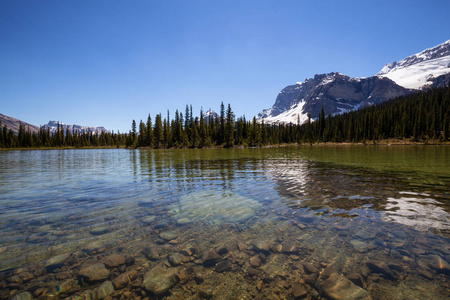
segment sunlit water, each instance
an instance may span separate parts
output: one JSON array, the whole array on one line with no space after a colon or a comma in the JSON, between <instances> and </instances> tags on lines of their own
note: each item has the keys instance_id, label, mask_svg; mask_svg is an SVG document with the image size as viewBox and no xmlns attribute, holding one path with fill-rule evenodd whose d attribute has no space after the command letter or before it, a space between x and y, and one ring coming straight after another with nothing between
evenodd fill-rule
<instances>
[{"instance_id":1,"label":"sunlit water","mask_svg":"<svg viewBox=\"0 0 450 300\"><path fill-rule=\"evenodd\" d=\"M13 151L0 152L0 299L7 299L26 291L37 297L75 298L92 299L100 295L98 286L129 271L138 270L138 277L124 286L113 286L112 298L155 296L145 285L144 274L159 265L167 272L177 272L178 280L159 296L174 299L212 297L216 299L276 299L293 298L299 285L305 290L305 297L332 299L327 288L334 272L351 280L353 291L377 299L444 299L449 297L450 259L450 147L373 146L367 147L304 147L256 149L150 150L81 150ZM89 282L80 274L84 265L102 262L114 252L123 255L128 261L113 267L105 278ZM211 263L207 256L212 250L218 256ZM156 257L147 254L148 248L157 251Z\"/></svg>"}]
</instances>

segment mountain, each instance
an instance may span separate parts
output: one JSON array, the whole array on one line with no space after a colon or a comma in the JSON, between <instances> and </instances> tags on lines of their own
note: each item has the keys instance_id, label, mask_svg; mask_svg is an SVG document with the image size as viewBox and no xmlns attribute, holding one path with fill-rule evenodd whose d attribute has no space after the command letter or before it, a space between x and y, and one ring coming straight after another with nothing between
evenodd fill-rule
<instances>
[{"instance_id":1,"label":"mountain","mask_svg":"<svg viewBox=\"0 0 450 300\"><path fill-rule=\"evenodd\" d=\"M95 127L89 126L74 125L70 125L56 121L50 121L42 127L45 129L49 129L51 133L56 133L59 125L60 129L61 130L66 131L67 128L70 132L77 131L80 133L85 132L89 132L93 133L100 134L103 132L109 132L103 127L99 126Z\"/></svg>"},{"instance_id":2,"label":"mountain","mask_svg":"<svg viewBox=\"0 0 450 300\"><path fill-rule=\"evenodd\" d=\"M411 89L423 89L432 86L435 80L440 76L450 73L450 40L445 42L432 48L427 49L417 54L412 55L400 61L387 64L380 72L375 75L389 78L401 86Z\"/></svg>"},{"instance_id":3,"label":"mountain","mask_svg":"<svg viewBox=\"0 0 450 300\"><path fill-rule=\"evenodd\" d=\"M374 76L359 78L350 77L336 72L325 74L320 74L301 82L286 87L279 93L273 106L260 112L257 117L259 121L263 121L267 124L286 123L304 123L310 115L313 120L317 119L323 106L326 114L339 114L383 102L389 99L406 95L416 90L447 85L450 81L450 40L437 46L408 57L398 62L388 64L378 73Z\"/></svg>"},{"instance_id":4,"label":"mountain","mask_svg":"<svg viewBox=\"0 0 450 300\"><path fill-rule=\"evenodd\" d=\"M28 129L32 132L36 132L36 134L39 130L39 127L11 117L1 114L0 113L0 117L1 127L5 126L12 131L17 134L19 131L19 127L21 123L25 128L27 131Z\"/></svg>"}]
</instances>

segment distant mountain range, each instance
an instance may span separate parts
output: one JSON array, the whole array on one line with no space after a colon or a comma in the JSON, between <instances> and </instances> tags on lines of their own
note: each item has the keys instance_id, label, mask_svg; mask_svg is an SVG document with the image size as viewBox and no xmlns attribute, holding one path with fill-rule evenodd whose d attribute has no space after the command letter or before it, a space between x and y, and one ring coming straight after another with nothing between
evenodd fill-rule
<instances>
[{"instance_id":1,"label":"distant mountain range","mask_svg":"<svg viewBox=\"0 0 450 300\"><path fill-rule=\"evenodd\" d=\"M71 132L77 131L80 133L85 132L89 132L93 133L100 134L103 132L109 132L104 127L100 126L92 126L70 125L66 124L56 121L50 121L42 127L45 129L49 129L51 133L53 133L57 132L59 125L60 130L66 131L67 129Z\"/></svg>"},{"instance_id":2,"label":"distant mountain range","mask_svg":"<svg viewBox=\"0 0 450 300\"><path fill-rule=\"evenodd\" d=\"M317 119L323 105L325 113L334 115L376 104L398 96L403 96L414 91L443 86L450 83L450 40L441 44L408 57L400 61L387 64L381 71L374 76L361 78L354 78L335 72L327 74L316 75L312 78L286 87L279 93L273 106L258 113L258 121L263 121L267 124L288 123L304 123L310 114L312 119Z\"/></svg>"},{"instance_id":3,"label":"distant mountain range","mask_svg":"<svg viewBox=\"0 0 450 300\"><path fill-rule=\"evenodd\" d=\"M108 130L103 127L99 126L88 126L74 125L70 125L56 121L49 121L48 123L42 126L44 129L48 130L52 133L57 132L59 125L60 130L66 131L68 128L70 132L77 131L80 133L84 132L88 132L100 134L102 132L108 132ZM2 128L5 124L7 128L10 129L17 134L21 123L26 129L36 133L40 131L40 127L36 126L14 118L0 114L0 120Z\"/></svg>"}]
</instances>

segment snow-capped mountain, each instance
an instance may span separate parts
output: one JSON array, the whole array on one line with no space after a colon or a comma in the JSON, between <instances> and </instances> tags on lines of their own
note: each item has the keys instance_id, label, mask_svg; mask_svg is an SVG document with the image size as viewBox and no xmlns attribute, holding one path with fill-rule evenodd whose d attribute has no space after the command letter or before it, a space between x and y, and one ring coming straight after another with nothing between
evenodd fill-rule
<instances>
[{"instance_id":1,"label":"snow-capped mountain","mask_svg":"<svg viewBox=\"0 0 450 300\"><path fill-rule=\"evenodd\" d=\"M417 54L412 55L400 61L387 64L380 72L375 75L389 78L401 86L411 89L423 89L431 86L436 78L442 75L450 73L450 40L449 40L439 45L425 50Z\"/></svg>"},{"instance_id":2,"label":"snow-capped mountain","mask_svg":"<svg viewBox=\"0 0 450 300\"><path fill-rule=\"evenodd\" d=\"M50 121L42 127L45 129L49 129L51 133L53 133L57 132L59 126L60 131L61 130L66 131L67 128L70 132L86 133L90 132L91 133L100 134L103 132L109 132L103 127L99 126L95 127L89 126L74 125L70 125L56 121Z\"/></svg>"},{"instance_id":3,"label":"snow-capped mountain","mask_svg":"<svg viewBox=\"0 0 450 300\"><path fill-rule=\"evenodd\" d=\"M437 46L408 57L398 62L387 64L379 73L372 77L354 78L335 72L327 74L316 75L312 78L286 87L279 93L273 106L260 112L257 117L259 121L263 121L267 124L286 123L305 123L308 119L309 114L314 121L318 117L323 104L325 113L334 115L376 104L396 97L405 95L419 89L446 85L450 83L450 40Z\"/></svg>"}]
</instances>

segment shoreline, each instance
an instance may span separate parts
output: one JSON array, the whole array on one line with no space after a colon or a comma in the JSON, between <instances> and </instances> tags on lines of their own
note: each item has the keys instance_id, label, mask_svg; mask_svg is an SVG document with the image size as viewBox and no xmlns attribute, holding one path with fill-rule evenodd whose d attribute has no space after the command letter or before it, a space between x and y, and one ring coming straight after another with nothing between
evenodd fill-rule
<instances>
[{"instance_id":1,"label":"shoreline","mask_svg":"<svg viewBox=\"0 0 450 300\"><path fill-rule=\"evenodd\" d=\"M442 142L438 140L412 141L408 139L386 139L382 140L374 140L363 142L324 142L302 143L279 144L273 145L249 146L234 146L229 148L222 146L211 146L199 148L185 147L158 148L148 147L138 147L112 146L86 147L42 147L20 148L0 148L0 151L34 150L78 150L101 149L115 149L136 150L134 149L143 150L149 150L190 149L235 149L258 148L267 148L290 147L303 147L307 146L312 147L346 146L450 146L450 141Z\"/></svg>"}]
</instances>

